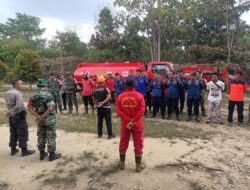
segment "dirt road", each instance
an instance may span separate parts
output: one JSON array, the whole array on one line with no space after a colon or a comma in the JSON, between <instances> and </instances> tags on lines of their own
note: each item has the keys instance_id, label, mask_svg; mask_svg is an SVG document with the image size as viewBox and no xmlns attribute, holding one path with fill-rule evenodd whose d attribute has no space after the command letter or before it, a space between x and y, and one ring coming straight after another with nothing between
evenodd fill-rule
<instances>
[{"instance_id":1,"label":"dirt road","mask_svg":"<svg viewBox=\"0 0 250 190\"><path fill-rule=\"evenodd\" d=\"M117 169L119 137L109 141L105 138L101 139L97 139L95 134L79 133L67 133L58 129L58 151L63 152L63 159L54 162L42 161L38 160L38 152L30 157L22 158L19 154L13 157L9 155L8 139L9 133L7 125L2 125L0 128L1 139L0 137L0 189L19 190L27 190L72 189L149 189L174 189L193 190L212 189L229 189L248 190L250 186L250 131L242 128L215 127L202 124L198 126L194 123L190 123L189 127L197 127L204 128L205 131L213 132L213 136L209 139L175 139L169 140L164 138L158 139L146 138L145 141L144 157L148 168L139 174L135 172L133 149L131 145L128 152L125 172ZM30 128L30 139L29 144L31 149L36 149L36 128Z\"/></svg>"}]
</instances>

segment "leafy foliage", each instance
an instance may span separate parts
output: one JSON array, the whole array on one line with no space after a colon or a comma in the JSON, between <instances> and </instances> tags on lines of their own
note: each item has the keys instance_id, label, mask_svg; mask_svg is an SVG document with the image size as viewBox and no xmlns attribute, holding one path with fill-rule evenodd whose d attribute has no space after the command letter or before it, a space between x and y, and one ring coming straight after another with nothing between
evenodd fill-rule
<instances>
[{"instance_id":1,"label":"leafy foliage","mask_svg":"<svg viewBox=\"0 0 250 190\"><path fill-rule=\"evenodd\" d=\"M23 81L31 83L34 82L38 79L41 74L41 68L39 62L39 57L38 53L35 52L30 50L21 50L18 54L15 59L16 66L15 67L15 74L20 77Z\"/></svg>"},{"instance_id":2,"label":"leafy foliage","mask_svg":"<svg viewBox=\"0 0 250 190\"><path fill-rule=\"evenodd\" d=\"M9 70L9 69L8 65L3 62L0 60L0 81L4 79L7 75L7 73Z\"/></svg>"}]
</instances>

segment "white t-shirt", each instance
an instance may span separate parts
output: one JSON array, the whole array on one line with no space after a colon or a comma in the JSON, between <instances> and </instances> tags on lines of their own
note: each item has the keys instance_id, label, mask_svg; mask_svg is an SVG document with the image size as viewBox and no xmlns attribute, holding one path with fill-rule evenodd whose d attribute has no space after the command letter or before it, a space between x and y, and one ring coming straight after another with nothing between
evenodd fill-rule
<instances>
[{"instance_id":1,"label":"white t-shirt","mask_svg":"<svg viewBox=\"0 0 250 190\"><path fill-rule=\"evenodd\" d=\"M208 100L211 101L221 101L222 97L222 90L226 89L225 88L225 86L223 82L218 80L216 83L217 85L221 87L222 88L217 87L214 83L215 82L211 81L207 84L207 90L209 90Z\"/></svg>"}]
</instances>

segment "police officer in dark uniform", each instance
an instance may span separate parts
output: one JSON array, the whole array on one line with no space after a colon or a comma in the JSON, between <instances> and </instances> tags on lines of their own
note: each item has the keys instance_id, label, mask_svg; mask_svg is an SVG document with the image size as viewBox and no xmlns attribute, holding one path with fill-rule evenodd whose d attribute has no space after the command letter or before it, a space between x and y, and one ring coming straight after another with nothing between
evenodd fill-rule
<instances>
[{"instance_id":1,"label":"police officer in dark uniform","mask_svg":"<svg viewBox=\"0 0 250 190\"><path fill-rule=\"evenodd\" d=\"M179 94L180 108L180 114L184 113L183 112L185 101L185 90L184 88L180 88ZM183 85L184 86L186 86L187 79L184 77L185 73L184 73L183 69L179 69L178 72L178 77L181 82Z\"/></svg>"},{"instance_id":2,"label":"police officer in dark uniform","mask_svg":"<svg viewBox=\"0 0 250 190\"><path fill-rule=\"evenodd\" d=\"M26 117L27 113L24 106L22 92L23 88L22 81L17 79L16 79L12 81L12 88L8 91L7 91L5 95L5 99L8 111L7 111L6 115L9 119L10 131L10 141L9 145L11 148L11 156L15 155L20 150L16 149L17 143L18 142L19 142L19 146L22 150L22 156L27 156L35 153L35 151L33 150L28 150L27 148L28 136L28 126L26 121Z\"/></svg>"},{"instance_id":3,"label":"police officer in dark uniform","mask_svg":"<svg viewBox=\"0 0 250 190\"><path fill-rule=\"evenodd\" d=\"M112 130L111 111L111 95L109 89L104 85L105 81L105 78L102 76L101 75L98 79L98 85L95 87L93 95L93 98L97 106L98 124L98 136L100 139L103 135L103 130L102 132L103 125L103 121L105 118L106 124L108 135L108 139L111 139L115 137L113 134Z\"/></svg>"},{"instance_id":4,"label":"police officer in dark uniform","mask_svg":"<svg viewBox=\"0 0 250 190\"><path fill-rule=\"evenodd\" d=\"M168 116L167 118L168 120L172 118L171 117L172 111L175 111L176 117L176 118L179 122L179 106L178 108L179 95L180 89L183 89L183 87L182 83L176 75L176 71L172 71L171 77L169 79L166 84L166 86L168 89L167 98Z\"/></svg>"}]
</instances>

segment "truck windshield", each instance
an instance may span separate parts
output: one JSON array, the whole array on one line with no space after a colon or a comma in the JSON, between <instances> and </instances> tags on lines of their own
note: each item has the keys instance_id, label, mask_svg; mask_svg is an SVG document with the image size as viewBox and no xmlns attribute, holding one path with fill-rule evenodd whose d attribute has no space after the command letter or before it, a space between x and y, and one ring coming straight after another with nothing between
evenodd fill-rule
<instances>
[{"instance_id":1,"label":"truck windshield","mask_svg":"<svg viewBox=\"0 0 250 190\"><path fill-rule=\"evenodd\" d=\"M152 65L152 71L151 69L152 73L156 72L156 71L162 75L167 74L171 73L170 72L170 69L167 65L163 64L156 64Z\"/></svg>"}]
</instances>

